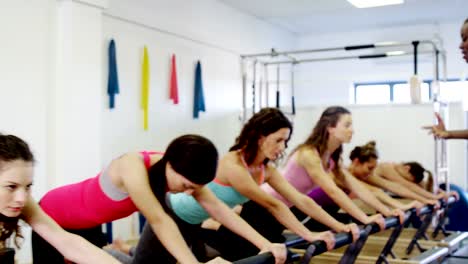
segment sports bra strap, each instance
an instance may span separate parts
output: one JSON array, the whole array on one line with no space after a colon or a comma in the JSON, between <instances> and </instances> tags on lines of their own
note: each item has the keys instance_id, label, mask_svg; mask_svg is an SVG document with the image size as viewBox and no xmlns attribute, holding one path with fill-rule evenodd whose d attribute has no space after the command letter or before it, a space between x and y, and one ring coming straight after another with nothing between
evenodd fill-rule
<instances>
[{"instance_id":1,"label":"sports bra strap","mask_svg":"<svg viewBox=\"0 0 468 264\"><path fill-rule=\"evenodd\" d=\"M163 155L164 154L163 152L147 151L142 151L140 152L143 156L143 158L146 169L149 169L151 166L151 155L154 154L159 154Z\"/></svg>"}]
</instances>

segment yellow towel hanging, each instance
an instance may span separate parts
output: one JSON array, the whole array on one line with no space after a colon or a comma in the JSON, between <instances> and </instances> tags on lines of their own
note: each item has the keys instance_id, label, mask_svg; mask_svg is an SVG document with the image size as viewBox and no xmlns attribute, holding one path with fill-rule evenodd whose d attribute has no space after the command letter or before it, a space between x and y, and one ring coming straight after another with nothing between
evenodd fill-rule
<instances>
[{"instance_id":1,"label":"yellow towel hanging","mask_svg":"<svg viewBox=\"0 0 468 264\"><path fill-rule=\"evenodd\" d=\"M143 126L144 130L148 130L148 105L149 91L150 69L148 54L147 48L148 47L144 46L142 68L142 91L141 102L141 106L143 110Z\"/></svg>"}]
</instances>

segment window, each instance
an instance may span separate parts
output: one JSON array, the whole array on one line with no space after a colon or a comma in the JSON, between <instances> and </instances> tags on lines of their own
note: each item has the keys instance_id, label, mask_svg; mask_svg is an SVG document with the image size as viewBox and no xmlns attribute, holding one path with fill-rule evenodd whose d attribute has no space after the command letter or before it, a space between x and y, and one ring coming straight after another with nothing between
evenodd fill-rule
<instances>
[{"instance_id":1,"label":"window","mask_svg":"<svg viewBox=\"0 0 468 264\"><path fill-rule=\"evenodd\" d=\"M385 84L386 85L376 85L371 84L367 85L359 85L355 87L356 92L355 103L358 104L383 104L390 103L390 86Z\"/></svg>"},{"instance_id":2,"label":"window","mask_svg":"<svg viewBox=\"0 0 468 264\"><path fill-rule=\"evenodd\" d=\"M408 81L390 81L389 82L369 83L356 83L354 86L354 104L377 104L400 103L410 103L410 94ZM445 82L440 82L440 99L447 102L456 101L463 101L466 110L468 105L468 81L449 80ZM432 98L432 89L430 85L431 80L424 80L421 85L421 96L422 102L430 102Z\"/></svg>"},{"instance_id":3,"label":"window","mask_svg":"<svg viewBox=\"0 0 468 264\"><path fill-rule=\"evenodd\" d=\"M409 88L409 84L407 83L399 83L394 85L393 86L393 102L396 103L410 103L411 101ZM430 90L429 83L425 82L424 81L421 85L421 98L422 102L430 102Z\"/></svg>"},{"instance_id":4,"label":"window","mask_svg":"<svg viewBox=\"0 0 468 264\"><path fill-rule=\"evenodd\" d=\"M441 84L440 94L440 98L445 101L463 101L465 106L467 102L468 90L468 82L457 81L453 81L451 82L446 82Z\"/></svg>"}]
</instances>

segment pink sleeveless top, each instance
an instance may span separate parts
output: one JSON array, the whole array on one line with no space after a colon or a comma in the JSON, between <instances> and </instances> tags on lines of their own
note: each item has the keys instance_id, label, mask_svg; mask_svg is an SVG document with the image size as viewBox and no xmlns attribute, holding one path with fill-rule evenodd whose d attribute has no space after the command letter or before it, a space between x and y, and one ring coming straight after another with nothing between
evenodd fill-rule
<instances>
[{"instance_id":1,"label":"pink sleeveless top","mask_svg":"<svg viewBox=\"0 0 468 264\"><path fill-rule=\"evenodd\" d=\"M95 227L102 224L126 217L139 210L128 195L123 200L113 200L104 192L99 180L102 172L95 177L73 184L63 186L50 191L40 200L40 205L44 211L62 227L68 229L81 229ZM148 170L151 167L150 156L159 152L151 152L143 151L142 154L145 166ZM102 177L110 177L107 174Z\"/></svg>"},{"instance_id":2,"label":"pink sleeveless top","mask_svg":"<svg viewBox=\"0 0 468 264\"><path fill-rule=\"evenodd\" d=\"M312 179L309 175L305 168L297 164L296 158L298 154L296 151L290 158L282 171L283 177L301 193L306 195L312 190L318 186ZM276 198L282 201L290 208L293 204L287 200L274 190L271 186L267 184L263 184L261 187L264 191L270 194ZM329 168L324 170L327 172L331 171L335 165L334 161L331 158L329 161Z\"/></svg>"}]
</instances>

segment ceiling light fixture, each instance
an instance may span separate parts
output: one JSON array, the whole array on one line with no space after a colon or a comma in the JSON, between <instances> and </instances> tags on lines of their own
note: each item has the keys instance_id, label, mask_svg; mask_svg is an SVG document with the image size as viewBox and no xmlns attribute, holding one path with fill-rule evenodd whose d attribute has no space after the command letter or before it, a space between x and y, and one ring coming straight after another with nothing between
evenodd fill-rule
<instances>
[{"instance_id":1,"label":"ceiling light fixture","mask_svg":"<svg viewBox=\"0 0 468 264\"><path fill-rule=\"evenodd\" d=\"M349 2L353 5L358 8L366 8L382 6L390 5L403 4L404 0L346 0Z\"/></svg>"}]
</instances>

